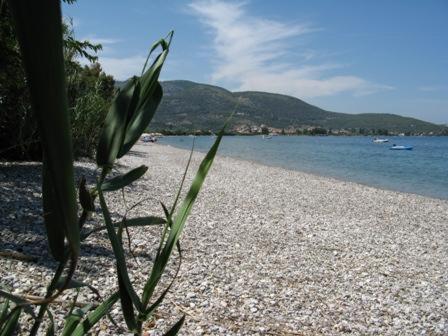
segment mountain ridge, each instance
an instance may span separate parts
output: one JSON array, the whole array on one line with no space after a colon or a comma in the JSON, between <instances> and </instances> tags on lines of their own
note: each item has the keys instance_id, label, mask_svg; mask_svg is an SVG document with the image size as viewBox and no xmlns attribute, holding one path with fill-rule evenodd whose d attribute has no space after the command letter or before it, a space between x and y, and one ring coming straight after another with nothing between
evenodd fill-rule
<instances>
[{"instance_id":1,"label":"mountain ridge","mask_svg":"<svg viewBox=\"0 0 448 336\"><path fill-rule=\"evenodd\" d=\"M294 134L314 128L320 128L345 133L375 134L379 130L384 133L431 134L448 134L448 127L421 120L389 113L364 113L352 114L325 110L298 98L283 94L258 91L239 91L233 92L221 87L208 84L197 83L189 80L172 80L161 82L164 93L161 103L149 127L150 131L181 132L210 131L215 132L221 128L227 118L238 104L238 108L228 128L237 133L259 133L263 127L279 132Z\"/></svg>"}]
</instances>

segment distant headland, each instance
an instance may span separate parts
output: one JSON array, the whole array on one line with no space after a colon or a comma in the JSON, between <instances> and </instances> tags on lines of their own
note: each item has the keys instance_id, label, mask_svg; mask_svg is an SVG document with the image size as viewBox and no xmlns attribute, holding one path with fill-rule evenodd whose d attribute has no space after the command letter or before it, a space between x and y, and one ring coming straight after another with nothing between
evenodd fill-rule
<instances>
[{"instance_id":1,"label":"distant headland","mask_svg":"<svg viewBox=\"0 0 448 336\"><path fill-rule=\"evenodd\" d=\"M238 135L252 135L268 133L291 135L448 135L448 127L444 125L439 125L413 118L393 114L373 113L350 114L327 111L297 98L285 95L262 92L249 91L243 92L232 92L220 87L183 80L162 81L164 94L161 104L150 126L149 131L167 134L211 134L217 132L222 126L227 118L238 104L237 110L228 128L228 133ZM121 86L124 82L117 82L117 86Z\"/></svg>"}]
</instances>

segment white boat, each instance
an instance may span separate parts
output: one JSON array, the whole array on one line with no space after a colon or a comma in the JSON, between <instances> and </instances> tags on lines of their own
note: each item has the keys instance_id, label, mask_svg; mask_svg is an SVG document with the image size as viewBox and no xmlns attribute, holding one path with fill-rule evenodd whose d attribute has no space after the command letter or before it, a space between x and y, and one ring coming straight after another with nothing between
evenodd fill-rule
<instances>
[{"instance_id":1,"label":"white boat","mask_svg":"<svg viewBox=\"0 0 448 336\"><path fill-rule=\"evenodd\" d=\"M389 139L374 138L373 141L375 143L385 143L389 142Z\"/></svg>"},{"instance_id":2,"label":"white boat","mask_svg":"<svg viewBox=\"0 0 448 336\"><path fill-rule=\"evenodd\" d=\"M146 134L141 137L141 141L146 143L150 142L152 143L157 141L157 138L156 137L151 135Z\"/></svg>"},{"instance_id":3,"label":"white boat","mask_svg":"<svg viewBox=\"0 0 448 336\"><path fill-rule=\"evenodd\" d=\"M272 135L263 135L262 138L265 139L272 139Z\"/></svg>"},{"instance_id":4,"label":"white boat","mask_svg":"<svg viewBox=\"0 0 448 336\"><path fill-rule=\"evenodd\" d=\"M413 148L413 146L397 145L394 144L393 146L388 149L393 150L412 150Z\"/></svg>"}]
</instances>

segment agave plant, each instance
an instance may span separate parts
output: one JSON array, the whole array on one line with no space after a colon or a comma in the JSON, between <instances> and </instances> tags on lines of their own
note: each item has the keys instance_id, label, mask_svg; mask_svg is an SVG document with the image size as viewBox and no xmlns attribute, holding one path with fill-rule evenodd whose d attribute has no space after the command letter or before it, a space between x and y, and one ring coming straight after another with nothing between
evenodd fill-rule
<instances>
[{"instance_id":1,"label":"agave plant","mask_svg":"<svg viewBox=\"0 0 448 336\"><path fill-rule=\"evenodd\" d=\"M76 193L71 139L68 113L62 45L62 25L60 4L58 0L37 1L9 0L8 2L13 14L33 104L33 109L38 121L44 155L42 179L43 211L49 246L52 255L59 263L52 280L48 285L45 298L36 300L27 299L0 289L3 304L0 309L0 336L12 334L17 327L22 311L35 318L29 335L36 335L40 330L42 319L48 318L46 335L55 335L54 318L50 308L55 299L65 290L91 286L75 279L74 275L80 252L80 242L98 231L106 230L116 259L117 290L97 306L89 305L75 309L76 297L65 320L61 335L84 335L120 301L125 322L128 330L136 335L142 335L144 322L151 317L170 289L174 280L154 299L154 294L174 249L180 250L179 239L191 210L214 159L224 132L224 128L203 160L185 198L177 209L178 202L185 178L185 173L173 205L169 209L163 204L164 218L154 216L133 218L126 218L118 224L113 222L103 193L121 190L144 175L148 167L140 166L120 176L110 177L110 173L117 159L127 154L149 124L162 98L163 93L158 78L170 47L173 31L152 46L140 76L131 78L115 97L103 126L97 150L96 161L98 168L97 183L89 188L83 178ZM129 278L122 239L124 229L133 226L145 226L162 225L163 231L151 271L140 294ZM90 212L95 211L94 203L98 199L105 225L86 232L82 230ZM185 320L183 316L166 334L175 336ZM150 55L160 50L149 67ZM78 218L78 197L83 211ZM36 316L33 308L36 304L40 307ZM180 266L179 261L176 276Z\"/></svg>"}]
</instances>

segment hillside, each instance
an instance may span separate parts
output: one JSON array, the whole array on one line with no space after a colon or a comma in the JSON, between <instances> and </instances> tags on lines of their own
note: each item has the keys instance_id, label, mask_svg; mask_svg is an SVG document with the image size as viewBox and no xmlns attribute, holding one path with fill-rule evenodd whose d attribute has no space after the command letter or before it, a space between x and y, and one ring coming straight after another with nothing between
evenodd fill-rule
<instances>
[{"instance_id":1,"label":"hillside","mask_svg":"<svg viewBox=\"0 0 448 336\"><path fill-rule=\"evenodd\" d=\"M162 102L151 124L150 129L155 131L166 130L183 130L187 131L200 130L218 130L239 101L238 109L232 121L230 128L235 129L242 126L265 126L282 129L291 128L322 127L328 129L382 129L391 132L405 132L418 133L441 132L445 127L416 119L392 114L369 113L363 114L355 114L339 113L327 111L294 97L263 92L231 92L220 87L181 80L162 82L164 93Z\"/></svg>"}]
</instances>

